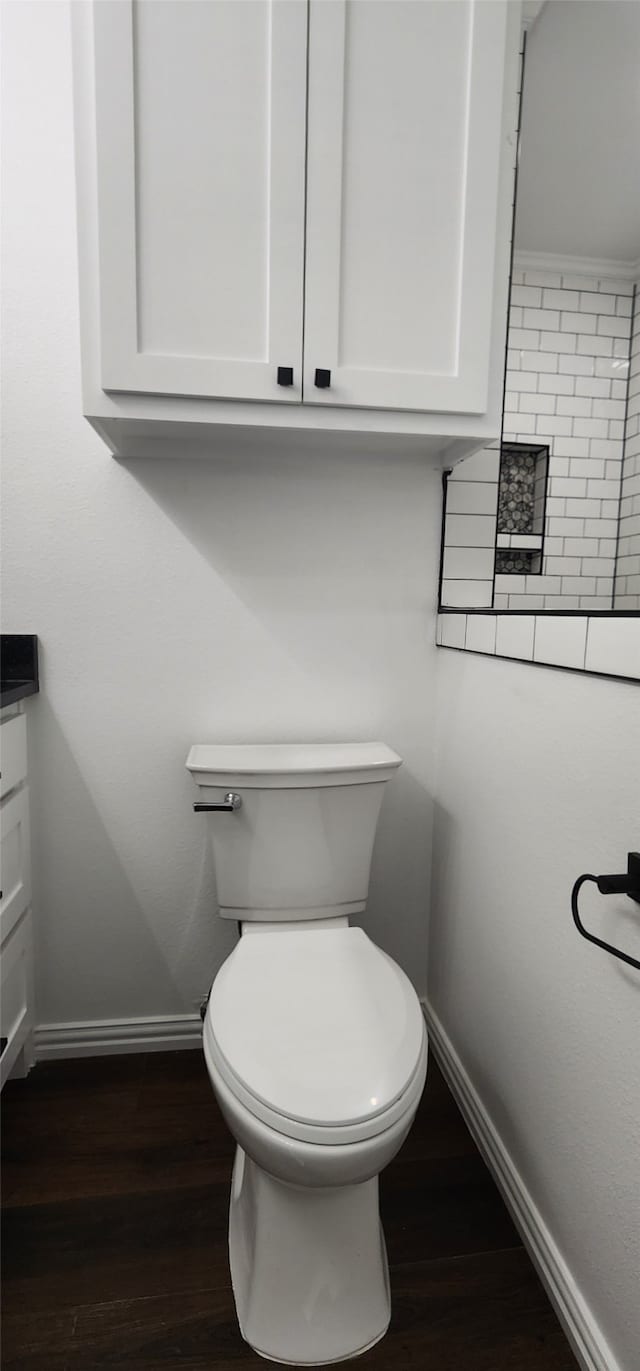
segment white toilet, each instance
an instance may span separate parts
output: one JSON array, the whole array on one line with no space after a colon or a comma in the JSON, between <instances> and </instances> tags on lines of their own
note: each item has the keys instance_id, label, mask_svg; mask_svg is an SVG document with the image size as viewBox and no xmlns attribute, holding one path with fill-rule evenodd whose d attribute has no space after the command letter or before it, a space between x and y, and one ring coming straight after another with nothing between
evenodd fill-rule
<instances>
[{"instance_id":1,"label":"white toilet","mask_svg":"<svg viewBox=\"0 0 640 1371\"><path fill-rule=\"evenodd\" d=\"M242 937L214 980L204 1024L204 1054L215 1094L237 1145L231 1191L229 1234L231 1275L240 1329L247 1342L264 1357L297 1365L318 1365L343 1360L366 1350L385 1334L390 1316L388 1268L378 1205L378 1174L398 1151L413 1121L426 1076L427 1036L417 996L404 972L347 919L365 909L372 847L385 785L402 760L382 743L192 747L186 763L200 789L196 808L209 811L221 916L240 921Z\"/></svg>"}]
</instances>

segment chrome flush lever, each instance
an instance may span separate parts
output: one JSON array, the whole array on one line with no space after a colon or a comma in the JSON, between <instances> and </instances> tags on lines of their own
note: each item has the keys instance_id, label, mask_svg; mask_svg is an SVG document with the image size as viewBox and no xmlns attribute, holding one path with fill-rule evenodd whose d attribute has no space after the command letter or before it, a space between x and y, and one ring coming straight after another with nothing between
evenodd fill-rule
<instances>
[{"instance_id":1,"label":"chrome flush lever","mask_svg":"<svg viewBox=\"0 0 640 1371\"><path fill-rule=\"evenodd\" d=\"M239 794L232 792L228 792L225 796L224 801L218 803L194 802L193 806L194 812L233 812L241 808L242 804L242 799Z\"/></svg>"}]
</instances>

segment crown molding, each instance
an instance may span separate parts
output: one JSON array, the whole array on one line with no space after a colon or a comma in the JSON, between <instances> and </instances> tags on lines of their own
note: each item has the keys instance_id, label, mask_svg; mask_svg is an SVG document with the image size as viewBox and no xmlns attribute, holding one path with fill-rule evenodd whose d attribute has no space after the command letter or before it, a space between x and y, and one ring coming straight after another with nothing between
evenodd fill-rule
<instances>
[{"instance_id":1,"label":"crown molding","mask_svg":"<svg viewBox=\"0 0 640 1371\"><path fill-rule=\"evenodd\" d=\"M640 258L634 261L622 261L618 259L593 258L568 255L516 250L514 254L514 268L518 270L531 271L549 271L607 279L619 279L629 281L637 281L640 275Z\"/></svg>"}]
</instances>

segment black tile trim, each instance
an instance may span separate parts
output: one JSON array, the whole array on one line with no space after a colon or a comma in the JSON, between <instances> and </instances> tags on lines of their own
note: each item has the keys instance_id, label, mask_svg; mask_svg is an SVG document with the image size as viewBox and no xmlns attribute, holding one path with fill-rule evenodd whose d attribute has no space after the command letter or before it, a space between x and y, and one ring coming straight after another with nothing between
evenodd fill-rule
<instances>
[{"instance_id":1,"label":"black tile trim","mask_svg":"<svg viewBox=\"0 0 640 1371\"><path fill-rule=\"evenodd\" d=\"M640 680L636 677L629 677L612 673L599 672L586 667L571 667L562 664L538 661L525 657L512 657L505 654L484 652L478 649L450 645L441 643L436 646L447 650L483 656L488 659L492 660L516 662L521 665L572 673L582 676L587 675L608 681L616 681L639 686Z\"/></svg>"},{"instance_id":2,"label":"black tile trim","mask_svg":"<svg viewBox=\"0 0 640 1371\"><path fill-rule=\"evenodd\" d=\"M452 607L439 605L437 612L441 614L500 616L507 615L511 617L521 616L530 617L577 617L589 619L594 618L614 618L634 620L640 618L640 610L617 610L605 609L601 610L587 609L542 609L538 608L516 609L498 609L478 607Z\"/></svg>"}]
</instances>

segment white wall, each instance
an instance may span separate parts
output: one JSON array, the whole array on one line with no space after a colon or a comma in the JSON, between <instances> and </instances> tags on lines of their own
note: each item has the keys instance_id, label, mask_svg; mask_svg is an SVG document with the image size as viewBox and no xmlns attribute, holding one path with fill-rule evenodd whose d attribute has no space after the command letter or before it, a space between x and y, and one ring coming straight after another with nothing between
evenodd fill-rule
<instances>
[{"instance_id":1,"label":"white wall","mask_svg":"<svg viewBox=\"0 0 640 1371\"><path fill-rule=\"evenodd\" d=\"M640 179L638 175L637 129L640 118L640 93L637 76L640 59L640 5L622 0L548 0L528 35L522 116L522 135L515 241L519 250L636 261L640 244Z\"/></svg>"},{"instance_id":2,"label":"white wall","mask_svg":"<svg viewBox=\"0 0 640 1371\"><path fill-rule=\"evenodd\" d=\"M232 453L210 462L148 461L118 465L81 416L68 9L55 2L10 4L4 10L5 101L5 201L4 632L37 632L42 649L42 694L30 704L39 1022L54 1022L181 1012L195 1007L236 934L215 918L212 867L204 819L191 815L192 789L183 761L193 741L381 737L403 754L406 763L385 801L374 865L369 929L424 987L431 811L430 727L435 649L433 645L440 508L440 477L418 458L306 457L292 450L268 461Z\"/></svg>"},{"instance_id":3,"label":"white wall","mask_svg":"<svg viewBox=\"0 0 640 1371\"><path fill-rule=\"evenodd\" d=\"M640 846L640 710L637 686L442 650L438 658L436 794L438 798L434 824L434 878L429 946L429 998L624 1371L637 1367L640 1327L637 1281L640 1262L640 1214L638 1196L640 1065L637 1053L640 975L579 937L571 918L569 899L573 882L580 873L625 870L627 850ZM585 921L605 937L640 956L640 908L624 897L603 898L586 890L583 899Z\"/></svg>"}]
</instances>

